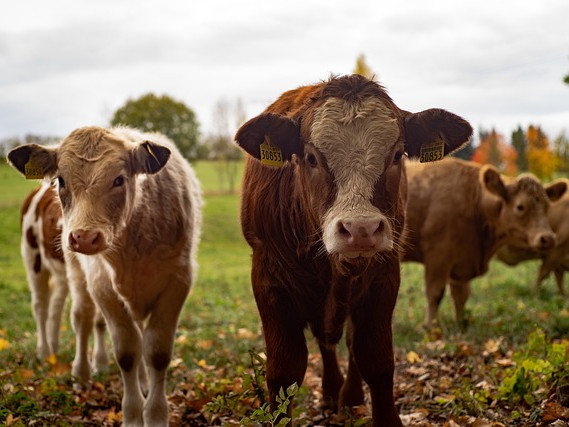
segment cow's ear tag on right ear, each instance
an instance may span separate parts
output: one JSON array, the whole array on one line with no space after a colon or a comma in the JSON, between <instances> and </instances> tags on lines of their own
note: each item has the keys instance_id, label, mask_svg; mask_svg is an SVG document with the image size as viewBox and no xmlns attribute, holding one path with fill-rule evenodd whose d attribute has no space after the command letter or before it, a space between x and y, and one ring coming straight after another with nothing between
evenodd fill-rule
<instances>
[{"instance_id":1,"label":"cow's ear tag on right ear","mask_svg":"<svg viewBox=\"0 0 569 427\"><path fill-rule=\"evenodd\" d=\"M43 179L44 177L43 167L40 165L35 163L30 159L24 166L24 174L26 179Z\"/></svg>"},{"instance_id":2,"label":"cow's ear tag on right ear","mask_svg":"<svg viewBox=\"0 0 569 427\"><path fill-rule=\"evenodd\" d=\"M262 164L281 167L284 164L282 152L277 146L271 145L268 137L266 135L264 142L260 146L260 160Z\"/></svg>"},{"instance_id":3,"label":"cow's ear tag on right ear","mask_svg":"<svg viewBox=\"0 0 569 427\"><path fill-rule=\"evenodd\" d=\"M420 163L427 162L432 162L442 160L444 156L444 152L445 142L442 137L434 142L426 144L421 145L420 150Z\"/></svg>"}]
</instances>

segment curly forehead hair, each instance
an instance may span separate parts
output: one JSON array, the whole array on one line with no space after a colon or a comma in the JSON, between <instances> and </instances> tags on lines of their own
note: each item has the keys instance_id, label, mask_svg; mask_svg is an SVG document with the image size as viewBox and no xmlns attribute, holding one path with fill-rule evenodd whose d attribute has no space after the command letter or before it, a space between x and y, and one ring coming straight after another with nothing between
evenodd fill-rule
<instances>
[{"instance_id":1,"label":"curly forehead hair","mask_svg":"<svg viewBox=\"0 0 569 427\"><path fill-rule=\"evenodd\" d=\"M544 203L548 203L548 199L544 189L540 181L534 176L530 174L522 174L516 181L516 185L511 188L510 190L512 197L522 191L527 194L533 199Z\"/></svg>"}]
</instances>

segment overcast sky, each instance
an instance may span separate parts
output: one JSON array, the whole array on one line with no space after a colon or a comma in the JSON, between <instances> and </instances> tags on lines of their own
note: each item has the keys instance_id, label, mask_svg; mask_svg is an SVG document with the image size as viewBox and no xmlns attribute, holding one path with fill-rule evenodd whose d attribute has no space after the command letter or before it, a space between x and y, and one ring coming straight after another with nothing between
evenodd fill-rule
<instances>
[{"instance_id":1,"label":"overcast sky","mask_svg":"<svg viewBox=\"0 0 569 427\"><path fill-rule=\"evenodd\" d=\"M213 105L222 98L231 103L241 97L248 117L256 115L284 91L328 78L332 74L352 73L357 56L364 53L366 61L399 107L413 112L439 106L465 117L474 127L495 128L509 139L512 130L519 125L539 124L552 139L565 129L569 135L569 86L562 84L562 77L569 72L569 0L481 0L320 1L156 0L24 0L5 2L0 13L0 139L32 134L64 136L75 128L87 125L107 125L114 111L128 100L150 92L169 95L195 110L203 134L212 130Z\"/></svg>"}]
</instances>

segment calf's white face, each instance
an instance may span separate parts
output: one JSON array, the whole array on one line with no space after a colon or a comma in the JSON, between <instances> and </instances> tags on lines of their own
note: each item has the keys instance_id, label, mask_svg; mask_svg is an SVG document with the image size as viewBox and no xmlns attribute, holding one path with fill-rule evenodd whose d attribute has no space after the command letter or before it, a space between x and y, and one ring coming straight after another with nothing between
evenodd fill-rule
<instances>
[{"instance_id":1,"label":"calf's white face","mask_svg":"<svg viewBox=\"0 0 569 427\"><path fill-rule=\"evenodd\" d=\"M396 152L401 155L404 149L397 120L390 108L377 98L368 98L359 103L347 102L338 98L329 98L315 110L311 130L311 142L324 158L336 186L336 197L324 216L321 226L323 231L323 243L328 253L336 253L352 258L360 256L371 257L377 252L388 251L393 248L393 231L389 220L381 210L373 204L377 183L389 168L400 166L392 163Z\"/></svg>"},{"instance_id":2,"label":"calf's white face","mask_svg":"<svg viewBox=\"0 0 569 427\"><path fill-rule=\"evenodd\" d=\"M161 169L168 159L170 152L167 148L147 141L134 142L126 140L105 129L94 127L76 129L57 147L49 148L33 145L18 147L10 153L9 159L20 171L24 171L26 162L30 162L43 170L46 176L55 178L62 207L64 223L62 237L62 244L66 245L70 250L90 255L100 253L114 246L117 238L126 227L130 220L137 192L137 181L142 179L144 173L154 173Z\"/></svg>"}]
</instances>

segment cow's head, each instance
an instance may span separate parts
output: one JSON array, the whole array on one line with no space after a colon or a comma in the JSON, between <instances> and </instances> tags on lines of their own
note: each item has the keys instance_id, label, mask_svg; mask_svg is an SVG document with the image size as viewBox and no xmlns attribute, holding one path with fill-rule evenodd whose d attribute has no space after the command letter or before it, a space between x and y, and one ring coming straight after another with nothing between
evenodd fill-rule
<instances>
[{"instance_id":1,"label":"cow's head","mask_svg":"<svg viewBox=\"0 0 569 427\"><path fill-rule=\"evenodd\" d=\"M62 241L70 250L86 254L95 254L103 251L113 244L114 240L129 222L137 190L137 176L143 174L153 174L159 171L169 159L170 149L150 141L129 142L112 131L96 127L88 127L75 130L56 147L46 147L34 144L19 146L8 153L9 162L24 175L34 172L36 178L56 179L63 212L64 224Z\"/></svg>"},{"instance_id":2,"label":"cow's head","mask_svg":"<svg viewBox=\"0 0 569 427\"><path fill-rule=\"evenodd\" d=\"M550 226L547 214L549 209L550 201L555 201L562 197L567 189L566 181L560 181L544 186L531 174L522 174L516 179L503 178L494 167L487 165L480 169L480 182L486 193L491 194L491 198L486 198L486 206L490 206L491 214L494 218L494 225L499 233L505 233L505 243L515 247L541 251L549 249L555 245L556 237Z\"/></svg>"},{"instance_id":3,"label":"cow's head","mask_svg":"<svg viewBox=\"0 0 569 427\"><path fill-rule=\"evenodd\" d=\"M441 143L440 158L467 143L473 130L466 121L444 110L432 109L417 113L409 113L398 108L380 85L357 75L332 79L321 86L301 108L284 114L266 112L248 121L237 131L236 142L250 155L271 167L277 167L281 160L285 167L293 167L298 184L303 194L307 217L313 220L328 254L340 254L344 258L371 257L378 253L392 250L397 241L403 217L405 188L399 188L403 178L402 157L406 154L412 157L418 157L422 147L437 142Z\"/></svg>"}]
</instances>

